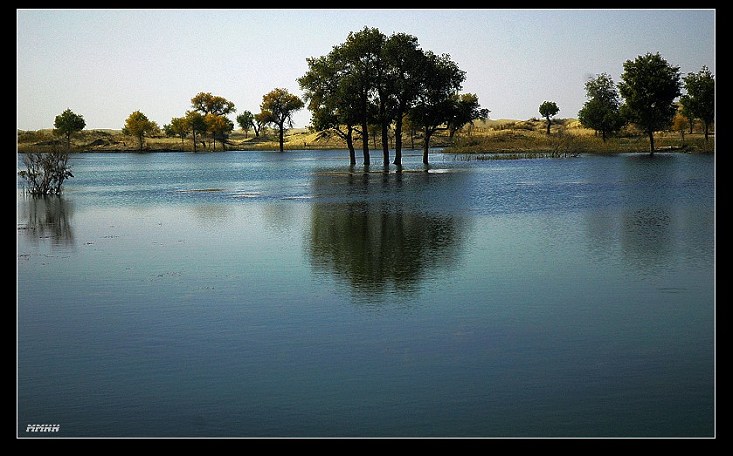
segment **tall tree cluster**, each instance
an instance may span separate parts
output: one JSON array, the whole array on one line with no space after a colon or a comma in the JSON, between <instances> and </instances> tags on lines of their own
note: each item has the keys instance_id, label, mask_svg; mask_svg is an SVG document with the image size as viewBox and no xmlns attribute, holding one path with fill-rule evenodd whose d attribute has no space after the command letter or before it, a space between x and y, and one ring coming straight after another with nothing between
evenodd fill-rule
<instances>
[{"instance_id":1,"label":"tall tree cluster","mask_svg":"<svg viewBox=\"0 0 733 456\"><path fill-rule=\"evenodd\" d=\"M680 97L680 100L687 117L691 120L698 118L703 122L705 139L707 142L709 134L709 127L714 122L715 112L715 83L714 76L706 66L703 66L701 70L697 73L690 73L683 78L686 94Z\"/></svg>"},{"instance_id":2,"label":"tall tree cluster","mask_svg":"<svg viewBox=\"0 0 733 456\"><path fill-rule=\"evenodd\" d=\"M637 124L648 136L651 156L655 151L654 132L673 128L679 131L685 120L689 123L691 133L694 120L699 119L703 122L705 129L705 139L708 139L709 126L714 122L715 112L715 80L709 69L705 66L697 73L690 73L682 79L678 67L669 63L658 53L648 53L624 62L621 80L616 86L608 74L603 73L586 82L586 95L588 99L578 114L579 119L583 125L601 132L604 142L608 135L616 133L627 123ZM686 93L682 95L683 87ZM679 98L679 104L674 101Z\"/></svg>"},{"instance_id":3,"label":"tall tree cluster","mask_svg":"<svg viewBox=\"0 0 733 456\"><path fill-rule=\"evenodd\" d=\"M594 78L588 80L585 85L586 93L588 99L579 112L578 117L581 123L585 126L593 129L601 133L603 142L607 141L608 136L617 132L624 126L624 119L620 112L620 102L618 92L614 82L610 75L603 73Z\"/></svg>"},{"instance_id":4,"label":"tall tree cluster","mask_svg":"<svg viewBox=\"0 0 733 456\"><path fill-rule=\"evenodd\" d=\"M449 129L454 132L464 124L488 117L488 110L479 108L475 94L458 95L466 76L447 54L438 55L420 48L416 37L398 32L388 37L375 28L366 27L358 32L351 32L344 43L334 46L326 56L307 58L308 70L298 81L312 116L312 125L316 130L332 132L346 140L352 166L356 163L354 139L360 137L364 164L370 164L369 136L372 125L376 125L385 166L390 164L389 139L390 129L394 128L395 146L394 164L401 166L403 126L406 120L423 134L423 162L427 164L431 136L439 129Z\"/></svg>"}]
</instances>

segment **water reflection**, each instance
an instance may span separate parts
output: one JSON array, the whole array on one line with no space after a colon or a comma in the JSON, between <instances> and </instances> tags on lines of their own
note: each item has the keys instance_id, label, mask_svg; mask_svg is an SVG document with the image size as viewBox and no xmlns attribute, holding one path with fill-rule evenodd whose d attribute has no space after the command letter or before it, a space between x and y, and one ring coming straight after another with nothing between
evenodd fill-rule
<instances>
[{"instance_id":1,"label":"water reflection","mask_svg":"<svg viewBox=\"0 0 733 456\"><path fill-rule=\"evenodd\" d=\"M18 230L23 233L32 243L38 243L42 239L51 239L53 245L73 245L74 238L71 220L73 216L73 205L61 196L35 197L24 195L18 197Z\"/></svg>"},{"instance_id":2,"label":"water reflection","mask_svg":"<svg viewBox=\"0 0 733 456\"><path fill-rule=\"evenodd\" d=\"M675 240L671 233L672 216L667 209L646 207L630 210L625 210L622 215L622 223L621 246L625 260L633 266L638 272L653 274L660 272L658 269L669 263L672 253L675 249Z\"/></svg>"},{"instance_id":3,"label":"water reflection","mask_svg":"<svg viewBox=\"0 0 733 456\"><path fill-rule=\"evenodd\" d=\"M431 193L450 193L456 187L450 176L439 176L442 182L435 181L431 189L426 183L429 178L425 173L416 174L408 185L402 185L407 176L400 173L349 173L342 176L316 177L314 181L315 193L324 196L330 194L333 198L324 198L313 202L311 209L308 254L312 267L318 272L328 272L349 284L352 290L359 294L371 297L390 292L402 294L417 291L422 281L439 273L450 271L458 262L467 225L465 216L450 211L439 202L448 200L432 198Z\"/></svg>"},{"instance_id":4,"label":"water reflection","mask_svg":"<svg viewBox=\"0 0 733 456\"><path fill-rule=\"evenodd\" d=\"M222 204L216 204L212 203L210 204L196 204L191 207L191 211L200 224L205 227L212 227L220 226L231 214L231 209L229 206Z\"/></svg>"},{"instance_id":5,"label":"water reflection","mask_svg":"<svg viewBox=\"0 0 733 456\"><path fill-rule=\"evenodd\" d=\"M353 202L341 204L314 204L312 208L309 252L312 266L318 271L327 271L347 280L354 290L371 294L384 292L391 288L400 292L416 291L419 283L431 270L448 269L455 264L459 255L462 224L460 220L453 217L407 211L402 205L396 206L386 202Z\"/></svg>"}]
</instances>

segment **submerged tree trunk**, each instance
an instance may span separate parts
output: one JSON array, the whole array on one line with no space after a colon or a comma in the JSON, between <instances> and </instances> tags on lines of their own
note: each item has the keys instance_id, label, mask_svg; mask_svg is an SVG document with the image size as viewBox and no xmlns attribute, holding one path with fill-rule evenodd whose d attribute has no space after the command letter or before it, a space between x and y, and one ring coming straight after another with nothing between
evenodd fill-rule
<instances>
[{"instance_id":1,"label":"submerged tree trunk","mask_svg":"<svg viewBox=\"0 0 733 456\"><path fill-rule=\"evenodd\" d=\"M653 156L655 149L655 145L654 140L653 131L649 130L648 133L649 138L650 142L650 156Z\"/></svg>"},{"instance_id":2,"label":"submerged tree trunk","mask_svg":"<svg viewBox=\"0 0 733 456\"><path fill-rule=\"evenodd\" d=\"M356 159L355 150L353 142L353 138L352 134L354 129L349 125L347 128L347 133L345 137L347 145L349 152L349 159L352 166L356 164Z\"/></svg>"},{"instance_id":3,"label":"submerged tree trunk","mask_svg":"<svg viewBox=\"0 0 733 456\"><path fill-rule=\"evenodd\" d=\"M395 158L393 164L401 167L402 152L401 154L402 144L402 115L398 114L395 121Z\"/></svg>"},{"instance_id":4,"label":"submerged tree trunk","mask_svg":"<svg viewBox=\"0 0 733 456\"><path fill-rule=\"evenodd\" d=\"M370 159L368 131L368 126L367 121L365 116L362 122L362 138L363 160L363 165L370 165Z\"/></svg>"},{"instance_id":5,"label":"submerged tree trunk","mask_svg":"<svg viewBox=\"0 0 733 456\"><path fill-rule=\"evenodd\" d=\"M387 122L383 120L382 123L381 129L383 156L383 161L384 165L390 165L389 150L389 136L388 134L389 126Z\"/></svg>"}]
</instances>

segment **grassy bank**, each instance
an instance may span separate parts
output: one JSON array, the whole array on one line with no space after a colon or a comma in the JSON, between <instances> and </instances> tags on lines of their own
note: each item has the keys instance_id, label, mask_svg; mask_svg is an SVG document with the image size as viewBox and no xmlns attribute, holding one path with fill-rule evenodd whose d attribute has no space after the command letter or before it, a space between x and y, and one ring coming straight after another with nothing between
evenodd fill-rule
<instances>
[{"instance_id":1,"label":"grassy bank","mask_svg":"<svg viewBox=\"0 0 733 456\"><path fill-rule=\"evenodd\" d=\"M447 153L489 155L496 158L527 158L535 156L566 156L584 153L609 154L649 151L649 138L641 132L629 128L616 135L605 140L593 130L582 127L578 121L573 119L558 120L552 127L550 136L546 134L546 125L544 121L535 120L523 121L496 121L476 127L472 131L455 138L445 150ZM681 151L695 153L714 152L714 140L712 136L706 142L702 133L684 134L684 140L680 132L656 132L655 137L655 149L659 151Z\"/></svg>"},{"instance_id":2,"label":"grassy bank","mask_svg":"<svg viewBox=\"0 0 733 456\"><path fill-rule=\"evenodd\" d=\"M648 137L641 132L628 128L620 134L604 141L592 130L583 128L576 119L560 119L553 124L550 135L546 134L545 121L533 119L525 121L505 120L489 120L459 131L454 138L449 138L446 131L439 131L431 138L431 147L443 147L445 152L459 154L474 154L488 158L529 158L539 156L564 156L585 153L610 154L629 152L646 152L650 149ZM139 151L139 145L136 138L124 135L118 130L83 130L72 137L71 150L78 152L118 152ZM712 136L706 143L701 132L682 135L678 132L657 132L655 136L656 149L661 151L668 150L691 152L714 152L714 140ZM301 129L290 129L285 136L284 148L288 150L316 149L346 149L345 141L334 135L328 136ZM258 136L238 130L231 133L225 145L217 141L216 150L279 150L278 136L272 133ZM50 130L18 131L17 144L19 152L44 152L66 148L65 141ZM193 140L161 136L145 138L143 150L151 152L176 151L193 151ZM413 138L403 132L403 149L422 148L422 139L420 134ZM199 142L197 150L203 152L214 150L210 138L205 138L205 147ZM371 148L378 151L381 147L378 138L374 137L369 140ZM361 140L355 137L357 152L361 149ZM390 138L390 149L394 151L394 138Z\"/></svg>"}]
</instances>

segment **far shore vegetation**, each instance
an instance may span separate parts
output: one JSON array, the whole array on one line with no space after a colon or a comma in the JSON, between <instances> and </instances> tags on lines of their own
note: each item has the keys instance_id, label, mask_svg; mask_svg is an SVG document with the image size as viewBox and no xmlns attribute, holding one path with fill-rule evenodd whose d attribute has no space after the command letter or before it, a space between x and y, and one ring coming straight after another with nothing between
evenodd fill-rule
<instances>
[{"instance_id":1,"label":"far shore vegetation","mask_svg":"<svg viewBox=\"0 0 733 456\"><path fill-rule=\"evenodd\" d=\"M601 133L585 127L576 119L554 119L551 126L551 135L546 135L546 120L534 118L526 120L512 120L506 119L478 121L461 129L451 138L448 131L437 132L431 139L431 148L440 148L447 153L483 155L499 158L529 158L539 156L565 156L586 153L594 154L639 153L649 151L649 142L645 133L632 126L626 126L613 136L603 140ZM703 122L695 122L691 125L684 119L672 124L677 128L655 133L657 151L676 151L694 153L714 152L714 140L706 140ZM70 138L71 152L140 152L138 138L124 134L121 130L94 129L77 132ZM246 150L279 151L279 130L268 128L257 136L240 129L233 130L224 142L218 142L215 149L210 138L197 144L197 152ZM347 150L346 141L340 137L302 128L292 128L283 135L283 150ZM34 131L17 131L17 146L20 153L56 151L66 147L66 139L54 134L52 128ZM145 139L144 152L194 152L191 140L183 141L177 137L170 137L161 132ZM402 139L406 150L422 150L422 136L418 133ZM390 147L394 147L394 135L389 135ZM709 127L709 135L714 137L714 127Z\"/></svg>"},{"instance_id":2,"label":"far shore vegetation","mask_svg":"<svg viewBox=\"0 0 733 456\"><path fill-rule=\"evenodd\" d=\"M290 150L347 149L350 165L356 165L358 148L364 164L371 164L371 152L381 152L385 166L402 164L402 150L421 150L423 164L429 164L429 150L488 158L566 157L585 153L608 154L631 152L680 151L698 153L714 152L715 79L707 67L683 77L677 66L666 61L659 53L641 55L623 62L624 71L618 84L605 72L589 78L585 85L587 99L579 113L564 113L556 101L538 99L540 117L526 120L490 120L490 110L482 106L476 94L461 92L467 74L446 54L437 54L421 48L416 37L402 33L384 34L375 28L363 27L325 55L307 58L308 71L296 81L303 92L303 99L279 87L263 95L259 112L237 109L232 101L206 91L192 96L190 109L161 126L138 109L121 122L120 130L86 130L83 116L68 109L57 117L53 130L17 131L17 149L19 153L68 152L135 152L190 151L197 153L233 150ZM293 129L292 114L305 107L311 112L311 126ZM238 129L228 116L235 116Z\"/></svg>"}]
</instances>

